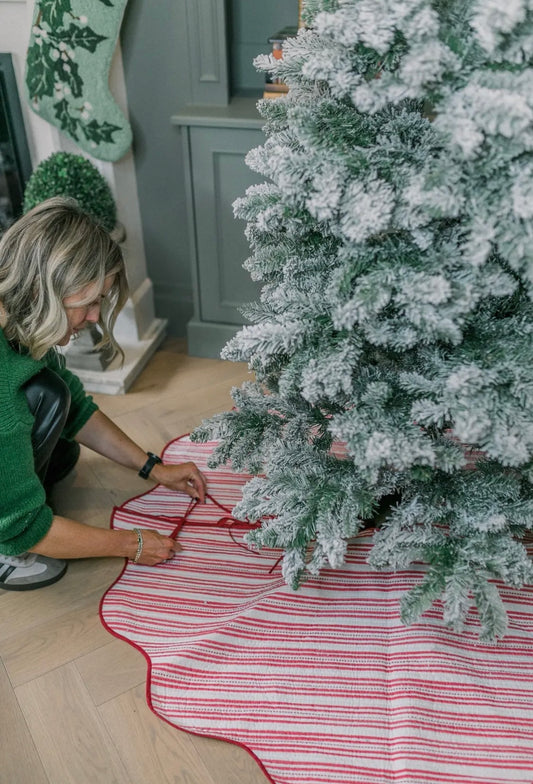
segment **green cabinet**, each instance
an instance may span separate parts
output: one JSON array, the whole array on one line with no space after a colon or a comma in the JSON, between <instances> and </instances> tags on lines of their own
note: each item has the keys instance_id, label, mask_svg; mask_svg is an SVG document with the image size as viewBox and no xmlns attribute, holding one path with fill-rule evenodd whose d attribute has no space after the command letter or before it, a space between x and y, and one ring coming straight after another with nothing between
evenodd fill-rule
<instances>
[{"instance_id":1,"label":"green cabinet","mask_svg":"<svg viewBox=\"0 0 533 784\"><path fill-rule=\"evenodd\" d=\"M185 24L179 35L187 67L189 104L172 116L172 123L181 130L185 170L194 307L194 314L187 327L189 353L197 356L218 357L222 348L244 322L239 307L258 298L261 288L242 267L250 252L244 233L245 224L233 217L232 203L251 185L264 179L249 170L244 161L247 151L264 143L261 120L255 104L261 95L264 76L255 74L251 62L255 54L269 51L268 37L281 27L298 22L298 0L271 0L267 3L252 3L248 0L178 0L182 5Z\"/></svg>"},{"instance_id":2,"label":"green cabinet","mask_svg":"<svg viewBox=\"0 0 533 784\"><path fill-rule=\"evenodd\" d=\"M244 320L239 307L258 298L260 287L242 267L250 252L244 233L245 224L233 216L232 204L251 185L261 180L245 164L245 153L264 142L260 119L255 108L255 101L237 99L224 108L199 109L174 115L173 122L181 128L185 159L188 164L186 180L193 286L194 314L187 326L188 350L191 355L218 357L223 346L235 333Z\"/></svg>"}]
</instances>

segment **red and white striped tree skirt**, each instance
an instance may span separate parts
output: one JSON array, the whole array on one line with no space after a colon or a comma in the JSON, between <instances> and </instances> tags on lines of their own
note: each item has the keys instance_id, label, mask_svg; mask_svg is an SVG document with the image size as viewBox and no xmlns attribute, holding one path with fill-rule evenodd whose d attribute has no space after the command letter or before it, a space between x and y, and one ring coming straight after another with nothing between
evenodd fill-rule
<instances>
[{"instance_id":1,"label":"red and white striped tree skirt","mask_svg":"<svg viewBox=\"0 0 533 784\"><path fill-rule=\"evenodd\" d=\"M178 535L184 548L172 561L153 568L129 564L102 600L101 613L106 629L140 649L148 661L148 701L155 713L179 728L245 745L275 784L504 784L533 782L533 589L502 589L511 622L505 640L493 645L479 643L477 619L473 611L461 635L443 626L441 606L435 605L418 624L406 628L399 619L399 597L422 577L423 566L397 574L372 572L365 563L371 546L371 532L363 532L350 547L348 562L342 570L326 570L294 592L282 580L277 551L249 552L243 542L244 528L227 527L226 515L214 502L196 506ZM175 530L188 507L188 498L158 487L114 510L113 525L117 528L148 527L167 533ZM193 444L186 437L172 442L165 451L165 462L195 461L208 476L210 496L231 510L247 477L226 470L210 471L205 464L214 444Z\"/></svg>"}]
</instances>

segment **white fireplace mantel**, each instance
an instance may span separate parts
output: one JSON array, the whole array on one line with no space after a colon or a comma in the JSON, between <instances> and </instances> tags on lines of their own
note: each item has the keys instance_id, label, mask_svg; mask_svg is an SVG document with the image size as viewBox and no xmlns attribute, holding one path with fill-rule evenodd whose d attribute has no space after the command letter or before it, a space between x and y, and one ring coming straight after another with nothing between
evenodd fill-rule
<instances>
[{"instance_id":1,"label":"white fireplace mantel","mask_svg":"<svg viewBox=\"0 0 533 784\"><path fill-rule=\"evenodd\" d=\"M17 81L31 159L34 166L54 152L65 151L85 155L100 171L110 186L116 202L119 220L124 226L126 237L123 246L131 295L117 322L115 334L125 353L124 365L120 367L117 359L104 370L75 370L87 390L112 394L125 393L161 342L165 333L166 322L155 317L152 284L147 274L133 153L131 149L116 163L103 162L90 157L57 129L34 113L25 102L23 84L26 52L30 36L34 4L33 0L0 0L0 52L11 53ZM128 116L127 99L120 45L117 45L110 72L110 90L124 114Z\"/></svg>"}]
</instances>

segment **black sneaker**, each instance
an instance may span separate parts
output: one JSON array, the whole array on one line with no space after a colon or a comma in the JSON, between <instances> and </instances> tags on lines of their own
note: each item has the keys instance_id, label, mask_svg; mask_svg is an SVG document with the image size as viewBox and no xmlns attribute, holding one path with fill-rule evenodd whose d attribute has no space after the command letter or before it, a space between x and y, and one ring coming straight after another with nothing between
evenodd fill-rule
<instances>
[{"instance_id":1,"label":"black sneaker","mask_svg":"<svg viewBox=\"0 0 533 784\"><path fill-rule=\"evenodd\" d=\"M0 555L0 589L18 591L32 590L56 583L65 573L68 565L65 560L51 558L33 553L26 553L19 556L12 556Z\"/></svg>"}]
</instances>

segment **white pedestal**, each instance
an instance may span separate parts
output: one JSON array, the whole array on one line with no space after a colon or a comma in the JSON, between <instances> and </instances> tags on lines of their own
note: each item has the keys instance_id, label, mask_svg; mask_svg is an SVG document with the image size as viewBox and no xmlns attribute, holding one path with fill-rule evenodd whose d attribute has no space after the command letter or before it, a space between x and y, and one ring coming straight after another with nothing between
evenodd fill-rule
<instances>
[{"instance_id":1,"label":"white pedestal","mask_svg":"<svg viewBox=\"0 0 533 784\"><path fill-rule=\"evenodd\" d=\"M141 340L135 340L130 343L119 341L125 355L124 365L120 366L120 357L116 357L110 365L104 370L87 370L72 368L73 372L80 378L87 392L92 392L110 394L124 394L131 386L161 343L165 336L166 320L155 319L149 333ZM68 367L68 347L65 351Z\"/></svg>"}]
</instances>

